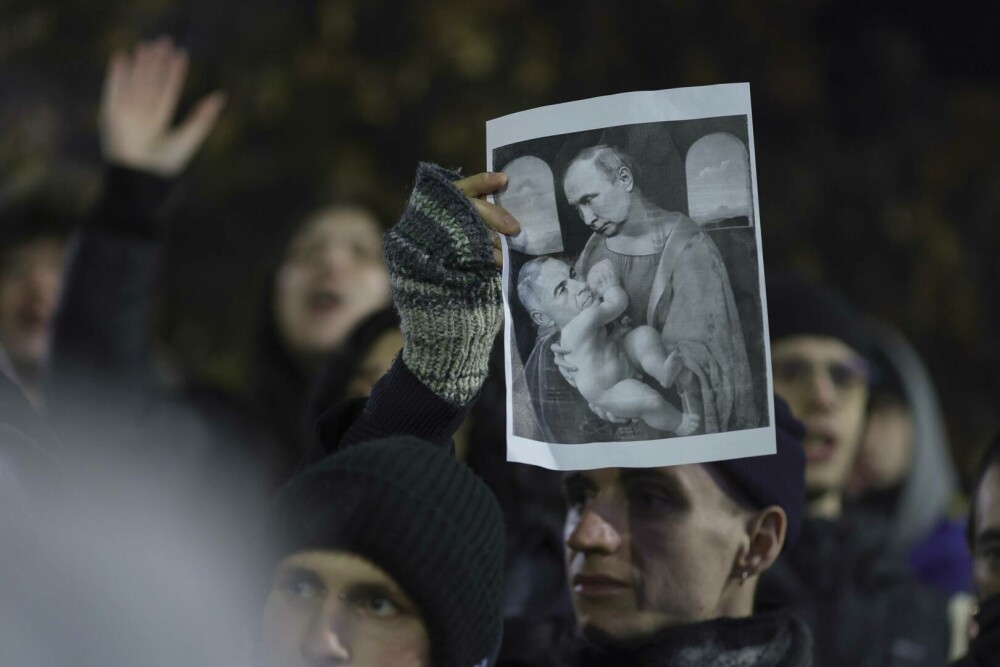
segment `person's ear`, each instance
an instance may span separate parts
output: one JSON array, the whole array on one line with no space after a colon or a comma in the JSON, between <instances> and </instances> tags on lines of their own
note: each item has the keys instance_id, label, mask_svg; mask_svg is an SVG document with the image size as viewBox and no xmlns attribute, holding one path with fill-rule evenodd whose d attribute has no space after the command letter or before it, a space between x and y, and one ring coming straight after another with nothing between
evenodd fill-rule
<instances>
[{"instance_id":1,"label":"person's ear","mask_svg":"<svg viewBox=\"0 0 1000 667\"><path fill-rule=\"evenodd\" d=\"M747 551L738 559L737 569L740 573L747 572L747 576L756 576L761 574L775 562L780 554L785 540L787 528L787 517L783 509L777 506L769 506L756 514L749 519L748 532L749 541Z\"/></svg>"},{"instance_id":2,"label":"person's ear","mask_svg":"<svg viewBox=\"0 0 1000 667\"><path fill-rule=\"evenodd\" d=\"M554 324L553 320L544 313L540 311L534 310L530 314L532 319L536 325L546 327L553 326Z\"/></svg>"},{"instance_id":3,"label":"person's ear","mask_svg":"<svg viewBox=\"0 0 1000 667\"><path fill-rule=\"evenodd\" d=\"M628 192L632 192L634 186L634 182L632 172L628 167L623 166L619 168L618 175L620 181Z\"/></svg>"}]
</instances>

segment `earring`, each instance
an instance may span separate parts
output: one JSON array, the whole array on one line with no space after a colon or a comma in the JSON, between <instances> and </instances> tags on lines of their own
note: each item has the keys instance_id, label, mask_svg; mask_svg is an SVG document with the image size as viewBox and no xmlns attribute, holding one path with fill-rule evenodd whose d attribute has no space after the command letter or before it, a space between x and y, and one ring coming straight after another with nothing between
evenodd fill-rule
<instances>
[{"instance_id":1,"label":"earring","mask_svg":"<svg viewBox=\"0 0 1000 667\"><path fill-rule=\"evenodd\" d=\"M743 586L747 580L749 576L749 572L748 569L743 569L741 572L739 585Z\"/></svg>"}]
</instances>

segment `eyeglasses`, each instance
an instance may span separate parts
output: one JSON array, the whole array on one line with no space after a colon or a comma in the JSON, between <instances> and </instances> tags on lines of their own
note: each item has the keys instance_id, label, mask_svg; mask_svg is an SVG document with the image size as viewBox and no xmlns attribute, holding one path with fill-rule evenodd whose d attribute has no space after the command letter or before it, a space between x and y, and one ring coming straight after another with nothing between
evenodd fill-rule
<instances>
[{"instance_id":1,"label":"eyeglasses","mask_svg":"<svg viewBox=\"0 0 1000 667\"><path fill-rule=\"evenodd\" d=\"M813 382L817 373L824 373L835 391L841 394L850 393L868 385L872 377L871 365L862 356L856 356L847 360L825 363L817 363L802 357L772 358L772 364L774 380L788 386L805 389Z\"/></svg>"}]
</instances>

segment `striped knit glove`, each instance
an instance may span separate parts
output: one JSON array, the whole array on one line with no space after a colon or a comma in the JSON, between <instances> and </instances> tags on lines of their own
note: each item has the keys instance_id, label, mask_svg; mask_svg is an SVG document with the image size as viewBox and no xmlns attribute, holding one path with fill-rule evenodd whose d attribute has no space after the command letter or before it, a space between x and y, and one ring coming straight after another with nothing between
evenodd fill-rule
<instances>
[{"instance_id":1,"label":"striped knit glove","mask_svg":"<svg viewBox=\"0 0 1000 667\"><path fill-rule=\"evenodd\" d=\"M503 319L500 274L494 264L492 247L487 228L472 203L452 182L460 174L424 162L418 167L415 185L408 206L401 219L385 236L384 253L390 275L393 300L400 317L404 341L403 360L412 373L439 396L456 405L466 405L474 398L486 378L489 354Z\"/></svg>"}]
</instances>

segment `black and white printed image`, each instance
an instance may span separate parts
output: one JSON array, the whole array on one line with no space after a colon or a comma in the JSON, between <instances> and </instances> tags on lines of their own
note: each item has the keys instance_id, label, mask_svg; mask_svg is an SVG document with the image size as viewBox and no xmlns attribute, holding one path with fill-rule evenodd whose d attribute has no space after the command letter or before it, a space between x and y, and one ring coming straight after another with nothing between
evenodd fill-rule
<instances>
[{"instance_id":1,"label":"black and white printed image","mask_svg":"<svg viewBox=\"0 0 1000 667\"><path fill-rule=\"evenodd\" d=\"M510 239L511 247L519 252L531 255L538 255L561 252L563 248L556 203L556 196L551 169L543 160L532 156L522 156L511 161L505 169L511 184L503 196L504 207L522 223L520 232Z\"/></svg>"},{"instance_id":2,"label":"black and white printed image","mask_svg":"<svg viewBox=\"0 0 1000 667\"><path fill-rule=\"evenodd\" d=\"M494 149L493 167L509 174L509 188L495 198L521 221L522 233L510 243L507 291L512 323L507 332L511 357L513 433L522 438L558 444L646 441L757 428L769 424L763 321L747 115L637 124L538 138Z\"/></svg>"}]
</instances>

